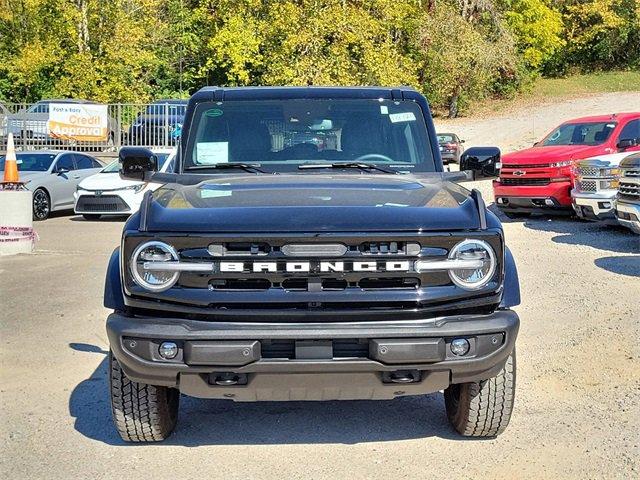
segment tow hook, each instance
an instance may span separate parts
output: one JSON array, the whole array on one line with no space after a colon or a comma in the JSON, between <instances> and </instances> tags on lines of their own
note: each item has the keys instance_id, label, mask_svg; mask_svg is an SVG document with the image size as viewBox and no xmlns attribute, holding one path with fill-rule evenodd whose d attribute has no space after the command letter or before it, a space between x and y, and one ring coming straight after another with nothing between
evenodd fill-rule
<instances>
[{"instance_id":1,"label":"tow hook","mask_svg":"<svg viewBox=\"0 0 640 480\"><path fill-rule=\"evenodd\" d=\"M247 382L247 378L245 374L237 374L229 372L219 374L211 375L210 383L220 386L224 386L245 385Z\"/></svg>"},{"instance_id":2,"label":"tow hook","mask_svg":"<svg viewBox=\"0 0 640 480\"><path fill-rule=\"evenodd\" d=\"M400 371L390 372L385 380L392 383L405 384L417 382L420 380L420 373L417 371L408 371Z\"/></svg>"}]
</instances>

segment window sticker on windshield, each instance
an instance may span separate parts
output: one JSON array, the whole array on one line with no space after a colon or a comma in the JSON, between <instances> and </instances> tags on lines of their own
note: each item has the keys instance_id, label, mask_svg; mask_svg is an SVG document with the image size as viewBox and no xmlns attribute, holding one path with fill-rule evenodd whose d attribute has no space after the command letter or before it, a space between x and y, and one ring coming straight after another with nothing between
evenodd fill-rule
<instances>
[{"instance_id":1,"label":"window sticker on windshield","mask_svg":"<svg viewBox=\"0 0 640 480\"><path fill-rule=\"evenodd\" d=\"M223 115L223 111L221 109L215 108L214 109L210 109L205 112L205 116L210 117L217 117Z\"/></svg>"},{"instance_id":2,"label":"window sticker on windshield","mask_svg":"<svg viewBox=\"0 0 640 480\"><path fill-rule=\"evenodd\" d=\"M196 163L200 165L214 165L220 163L228 163L228 142L202 142L196 144Z\"/></svg>"},{"instance_id":3,"label":"window sticker on windshield","mask_svg":"<svg viewBox=\"0 0 640 480\"><path fill-rule=\"evenodd\" d=\"M404 113L389 114L389 118L392 123L413 121L417 120L413 112L402 112Z\"/></svg>"},{"instance_id":4,"label":"window sticker on windshield","mask_svg":"<svg viewBox=\"0 0 640 480\"><path fill-rule=\"evenodd\" d=\"M386 115L388 114L388 106L384 105L381 105L380 108L381 114Z\"/></svg>"}]
</instances>

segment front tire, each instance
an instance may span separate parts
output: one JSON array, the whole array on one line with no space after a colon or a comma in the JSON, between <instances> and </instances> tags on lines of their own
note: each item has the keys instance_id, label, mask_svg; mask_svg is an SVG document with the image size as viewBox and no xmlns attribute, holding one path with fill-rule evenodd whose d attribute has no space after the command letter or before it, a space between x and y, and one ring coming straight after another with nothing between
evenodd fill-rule
<instances>
[{"instance_id":1,"label":"front tire","mask_svg":"<svg viewBox=\"0 0 640 480\"><path fill-rule=\"evenodd\" d=\"M514 350L510 355L501 371L495 377L478 382L474 382L452 385L445 390L445 404L448 418L452 426L463 436L478 437L494 437L502 433L506 428L510 419L514 403L516 376L516 355Z\"/></svg>"},{"instance_id":2,"label":"front tire","mask_svg":"<svg viewBox=\"0 0 640 480\"><path fill-rule=\"evenodd\" d=\"M109 357L110 369L110 390L113 420L118 431L123 440L130 442L155 442L164 440L170 436L174 429L177 421L180 393L177 389L134 382L127 378L115 357L110 351Z\"/></svg>"},{"instance_id":3,"label":"front tire","mask_svg":"<svg viewBox=\"0 0 640 480\"><path fill-rule=\"evenodd\" d=\"M33 204L33 221L39 221L44 220L48 218L51 210L51 201L49 195L43 188L39 188L34 191L32 200Z\"/></svg>"}]
</instances>

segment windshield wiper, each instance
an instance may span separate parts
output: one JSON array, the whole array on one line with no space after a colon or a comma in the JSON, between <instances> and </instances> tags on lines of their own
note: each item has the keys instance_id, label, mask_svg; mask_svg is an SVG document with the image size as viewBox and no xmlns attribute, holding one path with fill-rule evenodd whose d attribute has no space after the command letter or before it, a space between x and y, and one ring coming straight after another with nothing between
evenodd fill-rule
<instances>
[{"instance_id":1,"label":"windshield wiper","mask_svg":"<svg viewBox=\"0 0 640 480\"><path fill-rule=\"evenodd\" d=\"M334 169L343 168L351 168L363 170L374 170L379 171L384 173L395 174L399 174L399 172L395 170L389 169L384 168L373 164L357 162L335 162L337 163L323 164L307 164L299 165L297 169L311 169L336 168Z\"/></svg>"},{"instance_id":2,"label":"windshield wiper","mask_svg":"<svg viewBox=\"0 0 640 480\"><path fill-rule=\"evenodd\" d=\"M224 169L240 169L246 171L250 173L263 173L265 174L270 173L260 168L256 165L244 163L234 162L228 163L220 163L209 165L196 165L186 168L185 167L185 171L197 170Z\"/></svg>"}]
</instances>

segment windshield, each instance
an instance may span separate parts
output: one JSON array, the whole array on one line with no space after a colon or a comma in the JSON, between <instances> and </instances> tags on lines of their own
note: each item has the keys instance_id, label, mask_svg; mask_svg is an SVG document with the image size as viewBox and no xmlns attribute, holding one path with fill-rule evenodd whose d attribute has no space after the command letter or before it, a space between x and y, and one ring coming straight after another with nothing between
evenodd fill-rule
<instances>
[{"instance_id":1,"label":"windshield","mask_svg":"<svg viewBox=\"0 0 640 480\"><path fill-rule=\"evenodd\" d=\"M300 165L324 164L340 162L360 162L379 165L392 170L434 172L435 166L422 113L418 104L412 101L333 99L235 101L202 103L197 106L184 160L184 171L194 168L206 171L206 167L230 162L256 165L265 170L275 172L297 172Z\"/></svg>"},{"instance_id":2,"label":"windshield","mask_svg":"<svg viewBox=\"0 0 640 480\"><path fill-rule=\"evenodd\" d=\"M18 168L19 171L30 171L34 172L39 171L43 172L48 170L56 155L50 154L26 153L19 153L16 155ZM5 157L4 155L0 157L0 171L4 171Z\"/></svg>"},{"instance_id":3,"label":"windshield","mask_svg":"<svg viewBox=\"0 0 640 480\"><path fill-rule=\"evenodd\" d=\"M588 123L571 123L563 124L545 138L542 142L541 146L578 145L598 145L604 143L609 137L617 124L613 122L592 122Z\"/></svg>"},{"instance_id":4,"label":"windshield","mask_svg":"<svg viewBox=\"0 0 640 480\"><path fill-rule=\"evenodd\" d=\"M454 142L454 139L452 135L448 134L439 134L441 135L437 135L438 141L440 143L450 143Z\"/></svg>"},{"instance_id":5,"label":"windshield","mask_svg":"<svg viewBox=\"0 0 640 480\"><path fill-rule=\"evenodd\" d=\"M119 162L120 161L116 160L107 165L100 173L119 173ZM170 154L168 153L154 153L158 160L158 170L160 170L168 158Z\"/></svg>"}]
</instances>

